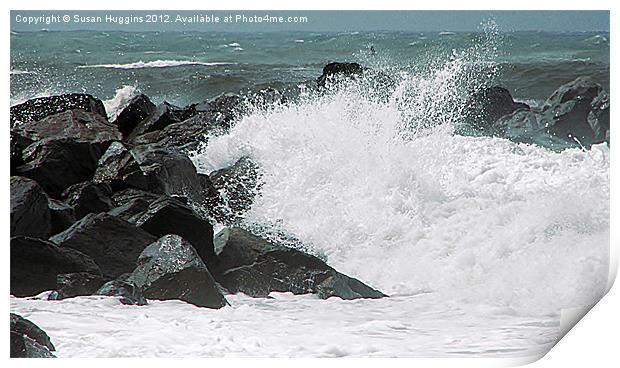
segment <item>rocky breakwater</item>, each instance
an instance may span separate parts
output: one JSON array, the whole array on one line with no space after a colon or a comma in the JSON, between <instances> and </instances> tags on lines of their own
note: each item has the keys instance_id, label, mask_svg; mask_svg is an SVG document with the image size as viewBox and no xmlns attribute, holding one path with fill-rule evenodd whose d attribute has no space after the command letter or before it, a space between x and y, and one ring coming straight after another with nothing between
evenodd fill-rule
<instances>
[{"instance_id":1,"label":"rocky breakwater","mask_svg":"<svg viewBox=\"0 0 620 368\"><path fill-rule=\"evenodd\" d=\"M166 103L156 106L144 94L135 98L110 122L100 99L84 94L67 94L36 99L11 107L11 188L10 293L17 297L34 296L46 291L50 301L88 295L104 295L116 297L124 304L145 305L150 300L182 300L200 307L219 308L228 306L225 294L242 292L254 297L266 297L272 292L314 293L323 298L377 298L386 296L357 280L339 273L320 259L235 227L215 236L212 225L217 221L232 226L251 205L252 195L239 191L240 176L250 170L257 176L257 167L248 160L211 176L199 174L186 153L200 142L208 143L208 132L228 130L244 110L240 96L225 95L213 100L180 108ZM54 348L46 334L11 314L11 355L27 357L49 357ZM232 215L220 209L227 206L223 192L238 193ZM29 326L34 335L14 328L13 320ZM266 100L262 97L253 101L258 104ZM216 253L214 241L221 243Z\"/></svg>"},{"instance_id":2,"label":"rocky breakwater","mask_svg":"<svg viewBox=\"0 0 620 368\"><path fill-rule=\"evenodd\" d=\"M301 250L306 248L291 234L263 236L244 227L244 215L261 189L261 168L249 157L207 175L199 174L187 154L200 144L208 144L210 135L226 133L252 105L257 108L287 101L276 91L266 91L250 98L227 94L206 102L179 107L164 102L157 106L145 95L136 96L111 122L100 100L90 95L72 94L39 98L11 107L10 214L10 293L17 297L34 296L46 291L50 301L88 295L112 296L124 304L147 305L148 301L178 299L204 308L227 308L226 294L243 293L253 297L268 297L271 292L312 293L321 298L381 298L385 295L360 281L340 273L321 259ZM590 78L579 78L558 88L539 109L514 101L509 91L499 86L479 90L463 101L461 125L457 127L457 134L497 136L522 143L537 144L556 150L574 147L585 149L596 143L609 142L609 96ZM329 63L316 82L316 93L327 93L341 83L368 77L388 89L395 85L397 78L353 63ZM11 314L11 356L52 356L53 346L46 334ZM218 234L213 233L216 222L225 226Z\"/></svg>"},{"instance_id":3,"label":"rocky breakwater","mask_svg":"<svg viewBox=\"0 0 620 368\"><path fill-rule=\"evenodd\" d=\"M593 144L610 143L610 117L609 113L610 103L609 96L600 85L588 77L580 77L558 87L546 100L541 107L531 107L524 103L515 101L508 90L499 86L485 88L471 95L470 99L465 103L463 124L456 129L461 134L487 135L505 138L516 142L540 145L553 150L562 150L568 148L578 148L589 149Z\"/></svg>"}]
</instances>

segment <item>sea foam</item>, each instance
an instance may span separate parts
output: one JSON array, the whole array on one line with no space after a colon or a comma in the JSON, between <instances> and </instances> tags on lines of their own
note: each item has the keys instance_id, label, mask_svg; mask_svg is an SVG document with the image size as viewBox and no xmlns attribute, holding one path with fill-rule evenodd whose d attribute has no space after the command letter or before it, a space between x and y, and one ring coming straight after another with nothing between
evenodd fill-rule
<instances>
[{"instance_id":1,"label":"sea foam","mask_svg":"<svg viewBox=\"0 0 620 368\"><path fill-rule=\"evenodd\" d=\"M393 296L429 292L440 295L441 299L508 307L523 313L557 312L561 308L593 304L604 294L608 276L609 226L609 147L600 144L587 151L572 149L559 152L491 137L466 137L453 134L460 121L464 92L483 86L489 70L469 61L484 52L478 45L440 65L434 65L421 72L401 75L399 84L390 92L362 80L320 95L308 95L296 103L253 112L239 121L226 136L211 137L209 144L192 157L199 170L205 173L230 165L245 155L261 166L263 185L246 217L247 227L270 228L294 234L314 253L324 255L330 265Z\"/></svg>"}]
</instances>

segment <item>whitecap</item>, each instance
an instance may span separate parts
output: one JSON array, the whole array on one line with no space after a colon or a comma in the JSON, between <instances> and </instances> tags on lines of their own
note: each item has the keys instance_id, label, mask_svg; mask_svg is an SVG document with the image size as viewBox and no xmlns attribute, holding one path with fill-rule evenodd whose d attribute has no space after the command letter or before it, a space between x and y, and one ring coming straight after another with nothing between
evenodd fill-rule
<instances>
[{"instance_id":1,"label":"whitecap","mask_svg":"<svg viewBox=\"0 0 620 368\"><path fill-rule=\"evenodd\" d=\"M10 75L19 75L32 74L36 75L38 73L34 72L25 70L14 69L10 71Z\"/></svg>"},{"instance_id":2,"label":"whitecap","mask_svg":"<svg viewBox=\"0 0 620 368\"><path fill-rule=\"evenodd\" d=\"M123 64L106 64L84 65L76 67L78 68L100 68L123 69L131 69L154 68L178 67L181 66L210 66L229 65L233 65L236 63L224 62L205 62L195 61L173 60L158 60L146 62L140 60L136 62Z\"/></svg>"}]
</instances>

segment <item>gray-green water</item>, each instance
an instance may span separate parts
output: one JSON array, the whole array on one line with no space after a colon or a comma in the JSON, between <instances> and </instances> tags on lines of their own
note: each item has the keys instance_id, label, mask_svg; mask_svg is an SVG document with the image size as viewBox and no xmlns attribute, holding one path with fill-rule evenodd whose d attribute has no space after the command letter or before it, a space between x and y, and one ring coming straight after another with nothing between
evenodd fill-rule
<instances>
[{"instance_id":1,"label":"gray-green water","mask_svg":"<svg viewBox=\"0 0 620 368\"><path fill-rule=\"evenodd\" d=\"M361 32L339 33L289 32L255 33L146 32L137 33L88 31L11 33L11 102L15 103L35 96L68 92L85 91L105 100L113 98L117 90L125 86L135 87L157 102L165 100L181 105L204 100L225 92L235 92L245 89L271 86L277 88L292 87L320 76L322 67L329 61L357 61L378 69L405 70L419 68L432 68L434 63L444 63L454 51L459 52L485 42L481 34L471 32L459 33ZM543 100L559 85L582 75L590 75L608 90L609 80L609 33L565 33L517 32L500 33L492 39L497 54L491 61L500 65L499 71L493 76L494 82L508 87L518 99Z\"/></svg>"}]
</instances>

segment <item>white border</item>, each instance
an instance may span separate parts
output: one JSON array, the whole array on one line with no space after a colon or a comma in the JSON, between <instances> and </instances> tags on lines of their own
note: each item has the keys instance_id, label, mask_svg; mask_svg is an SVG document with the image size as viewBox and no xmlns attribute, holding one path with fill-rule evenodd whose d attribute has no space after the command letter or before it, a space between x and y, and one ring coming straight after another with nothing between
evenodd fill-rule
<instances>
[{"instance_id":1,"label":"white border","mask_svg":"<svg viewBox=\"0 0 620 368\"><path fill-rule=\"evenodd\" d=\"M201 9L224 10L234 9L245 10L468 10L611 10L611 89L618 85L615 71L616 65L616 51L617 1L591 0L585 2L581 0L545 1L537 0L503 1L423 1L415 3L403 0L361 1L342 3L325 0L298 2L278 0L263 0L259 4L251 1L229 0L217 2L191 1L170 1L154 0L140 3L118 0L111 0L87 2L74 0L56 1L24 1L17 2L3 1L4 15L2 49L5 50L3 62L5 71L9 71L9 10L65 9L78 10L122 10L171 9L186 10ZM535 367L566 367L590 365L598 367L616 367L619 361L617 349L620 302L620 293L617 286L595 306L544 358L535 363ZM228 366L256 365L268 367L288 367L292 364L311 367L318 363L311 359L239 359L220 361L206 361L199 359L163 359L159 360L117 359L111 361L99 359L51 360L11 360L6 363L16 366L36 364L81 366L87 364L141 366L145 365L166 367L176 363L187 365L222 364ZM354 365L369 366L382 365L436 367L448 366L465 367L503 366L530 363L523 360L503 359L378 359L322 359L320 365ZM9 309L8 271L10 266L8 241L9 237L9 182L6 178L1 184L5 197L0 213L3 223L5 281L0 292L7 297L5 306ZM611 249L610 286L615 278L618 262L618 246L620 242L618 220L618 208L619 198L616 192L611 192L612 223L611 228ZM9 73L2 74L4 89L3 113L8 122L9 84ZM611 149L612 160L611 183L619 183L616 167L616 149ZM5 174L9 171L9 154L7 143L4 154L0 154L0 161ZM4 333L1 343L5 359L8 359L9 333ZM9 129L1 129L3 142L9 142ZM612 108L611 120L616 121L619 114Z\"/></svg>"}]
</instances>

